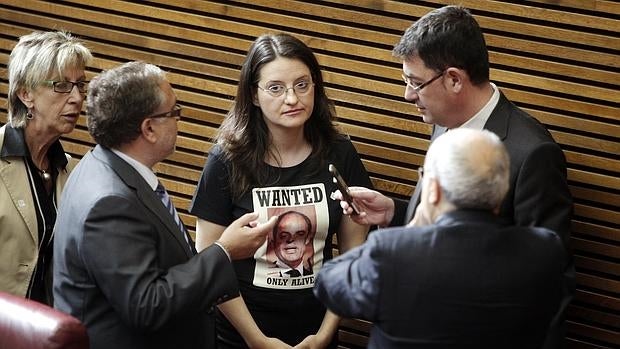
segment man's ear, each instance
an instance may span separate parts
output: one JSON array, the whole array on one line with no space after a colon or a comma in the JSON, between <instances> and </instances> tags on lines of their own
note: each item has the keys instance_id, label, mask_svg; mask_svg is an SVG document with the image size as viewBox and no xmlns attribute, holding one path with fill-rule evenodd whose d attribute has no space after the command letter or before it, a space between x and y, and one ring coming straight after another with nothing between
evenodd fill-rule
<instances>
[{"instance_id":1,"label":"man's ear","mask_svg":"<svg viewBox=\"0 0 620 349\"><path fill-rule=\"evenodd\" d=\"M449 84L449 88L456 93L460 92L463 87L463 85L467 76L465 71L457 68L452 67L447 69L445 73Z\"/></svg>"},{"instance_id":2,"label":"man's ear","mask_svg":"<svg viewBox=\"0 0 620 349\"><path fill-rule=\"evenodd\" d=\"M428 196L428 202L432 205L438 205L442 198L441 188L439 183L437 179L435 178L429 178L429 182L428 187L429 191Z\"/></svg>"},{"instance_id":3,"label":"man's ear","mask_svg":"<svg viewBox=\"0 0 620 349\"><path fill-rule=\"evenodd\" d=\"M143 137L149 142L153 144L157 141L157 135L154 129L154 120L151 118L145 118L142 122L140 126L141 132L142 137Z\"/></svg>"}]
</instances>

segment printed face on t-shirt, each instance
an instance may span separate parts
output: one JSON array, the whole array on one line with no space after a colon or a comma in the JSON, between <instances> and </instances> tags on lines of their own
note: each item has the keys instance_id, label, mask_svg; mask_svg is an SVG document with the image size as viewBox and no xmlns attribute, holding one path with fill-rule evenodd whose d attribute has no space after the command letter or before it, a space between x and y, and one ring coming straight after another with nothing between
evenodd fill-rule
<instances>
[{"instance_id":1,"label":"printed face on t-shirt","mask_svg":"<svg viewBox=\"0 0 620 349\"><path fill-rule=\"evenodd\" d=\"M305 249L308 242L308 236L310 229L306 220L302 214L295 212L290 212L285 214L280 220L274 230L275 250L277 257L292 268L295 268L302 262Z\"/></svg>"}]
</instances>

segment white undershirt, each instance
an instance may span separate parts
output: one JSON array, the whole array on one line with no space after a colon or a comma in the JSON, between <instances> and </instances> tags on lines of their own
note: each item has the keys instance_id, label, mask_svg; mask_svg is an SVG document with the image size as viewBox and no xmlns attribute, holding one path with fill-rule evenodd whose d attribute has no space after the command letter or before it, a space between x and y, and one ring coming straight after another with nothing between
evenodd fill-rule
<instances>
[{"instance_id":1,"label":"white undershirt","mask_svg":"<svg viewBox=\"0 0 620 349\"><path fill-rule=\"evenodd\" d=\"M128 155L116 149L111 149L113 152L130 165L141 175L150 187L154 190L158 187L158 181L157 177L151 169L145 165Z\"/></svg>"},{"instance_id":2,"label":"white undershirt","mask_svg":"<svg viewBox=\"0 0 620 349\"><path fill-rule=\"evenodd\" d=\"M466 128L470 129L483 130L485 125L491 114L497 105L499 101L500 94L495 84L491 82L490 84L493 89L493 94L489 100L482 109L467 121L458 128Z\"/></svg>"}]
</instances>

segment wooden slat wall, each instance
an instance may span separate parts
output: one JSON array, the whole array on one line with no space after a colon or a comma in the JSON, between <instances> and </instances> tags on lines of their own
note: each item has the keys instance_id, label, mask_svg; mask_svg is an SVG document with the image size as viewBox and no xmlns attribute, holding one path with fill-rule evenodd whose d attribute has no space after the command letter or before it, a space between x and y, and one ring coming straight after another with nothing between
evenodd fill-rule
<instances>
[{"instance_id":1,"label":"wooden slat wall","mask_svg":"<svg viewBox=\"0 0 620 349\"><path fill-rule=\"evenodd\" d=\"M610 348L620 346L620 6L616 1L584 0L478 1L474 0L405 2L370 0L291 1L279 0L215 1L168 0L131 2L110 0L62 1L3 0L0 5L0 124L6 121L7 63L9 54L18 37L34 30L66 29L85 39L96 58L88 70L89 78L100 71L130 60L144 60L158 65L167 71L181 103L185 106L176 153L157 168L160 177L171 192L185 222L193 229L195 218L187 214L187 209L214 133L231 103L241 62L252 40L261 33L284 31L298 36L314 49L323 67L328 93L336 101L340 128L351 136L377 188L392 196L408 198L417 182L416 170L429 144L430 126L423 123L413 106L403 100L404 85L400 80L401 64L391 57L391 48L411 22L432 9L451 3L459 3L471 8L483 28L490 51L492 80L515 102L546 124L565 152L568 162L568 179L575 202L572 237L577 269L577 293L569 311L567 341L570 348ZM339 335L342 348L357 348L365 345L370 324L359 320L344 320ZM82 118L74 132L63 140L64 148L79 158L93 145Z\"/></svg>"}]
</instances>

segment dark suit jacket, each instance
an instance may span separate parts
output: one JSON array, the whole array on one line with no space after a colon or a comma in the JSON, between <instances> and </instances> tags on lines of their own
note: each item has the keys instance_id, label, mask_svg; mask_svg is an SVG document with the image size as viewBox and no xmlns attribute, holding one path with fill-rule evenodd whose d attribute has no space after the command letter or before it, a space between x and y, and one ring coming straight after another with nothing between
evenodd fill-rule
<instances>
[{"instance_id":1,"label":"dark suit jacket","mask_svg":"<svg viewBox=\"0 0 620 349\"><path fill-rule=\"evenodd\" d=\"M547 327L560 302L562 289L562 275L566 261L566 253L557 234L543 228L512 227L487 211L460 210L442 215L433 226L408 228L404 227L380 230L370 235L366 243L325 264L315 279L314 293L332 312L345 317L357 317L374 322L368 348L513 348L517 349L539 348L545 337Z\"/></svg>"},{"instance_id":2,"label":"dark suit jacket","mask_svg":"<svg viewBox=\"0 0 620 349\"><path fill-rule=\"evenodd\" d=\"M208 311L217 302L238 295L238 287L234 271L224 251L215 245L194 256L172 217L154 192L133 167L106 148L98 146L82 159L71 175L66 185L55 228L54 285L55 307L78 318L86 325L92 348L138 349L203 348L208 347Z\"/></svg>"},{"instance_id":3,"label":"dark suit jacket","mask_svg":"<svg viewBox=\"0 0 620 349\"><path fill-rule=\"evenodd\" d=\"M570 234L570 223L572 212L572 198L568 189L566 175L566 164L563 152L542 124L509 101L501 92L499 101L489 118L484 128L498 135L504 144L510 157L510 187L499 214L510 222L520 226L538 226L545 227L557 233L562 239L568 250ZM406 224L411 220L420 199L421 186L417 185L405 213L405 203L397 201L397 209L393 221L395 225ZM446 131L444 127L434 126L431 141Z\"/></svg>"},{"instance_id":4,"label":"dark suit jacket","mask_svg":"<svg viewBox=\"0 0 620 349\"><path fill-rule=\"evenodd\" d=\"M500 215L513 224L521 226L538 226L547 228L557 233L561 238L567 251L570 251L570 224L573 206L572 198L567 185L566 162L563 152L542 124L512 103L500 91L500 98L497 105L492 112L484 128L498 135L507 149L510 159L510 188L501 206ZM566 266L564 299L559 311L551 326L544 349L562 348L564 340L563 318L566 308L572 299L575 287L575 273L573 261L569 258ZM397 208L393 224L408 223L412 218L420 199L421 186L417 185L405 212L406 203L396 201ZM431 141L447 131L445 127L434 126Z\"/></svg>"}]
</instances>

